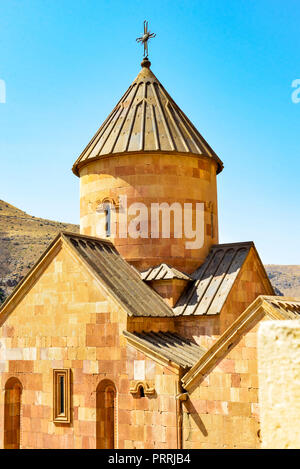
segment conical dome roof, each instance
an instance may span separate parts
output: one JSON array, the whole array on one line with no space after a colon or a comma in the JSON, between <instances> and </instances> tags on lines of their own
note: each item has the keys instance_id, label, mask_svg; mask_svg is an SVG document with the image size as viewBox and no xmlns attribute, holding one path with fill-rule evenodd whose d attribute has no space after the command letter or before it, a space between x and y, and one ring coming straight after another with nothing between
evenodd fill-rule
<instances>
[{"instance_id":1,"label":"conical dome roof","mask_svg":"<svg viewBox=\"0 0 300 469\"><path fill-rule=\"evenodd\" d=\"M91 161L112 154L146 152L189 153L195 155L200 155L212 158L218 163L218 173L223 169L223 163L190 121L169 95L162 85L150 69L150 62L144 58L141 71L118 103L76 161L73 166L73 172L79 176L79 168Z\"/></svg>"}]
</instances>

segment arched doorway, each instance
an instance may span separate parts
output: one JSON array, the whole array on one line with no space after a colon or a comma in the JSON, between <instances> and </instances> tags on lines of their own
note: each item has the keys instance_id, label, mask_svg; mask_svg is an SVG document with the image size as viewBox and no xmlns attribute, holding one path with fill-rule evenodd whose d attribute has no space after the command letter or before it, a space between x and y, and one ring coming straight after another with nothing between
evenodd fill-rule
<instances>
[{"instance_id":1,"label":"arched doorway","mask_svg":"<svg viewBox=\"0 0 300 469\"><path fill-rule=\"evenodd\" d=\"M116 389L114 383L109 380L104 380L99 383L96 392L97 420L96 425L96 445L97 449L115 449L116 431Z\"/></svg>"},{"instance_id":2,"label":"arched doorway","mask_svg":"<svg viewBox=\"0 0 300 469\"><path fill-rule=\"evenodd\" d=\"M10 378L7 382L5 386L5 401L4 424L4 449L20 449L20 437L21 415L21 404L22 386L20 382L17 378Z\"/></svg>"}]
</instances>

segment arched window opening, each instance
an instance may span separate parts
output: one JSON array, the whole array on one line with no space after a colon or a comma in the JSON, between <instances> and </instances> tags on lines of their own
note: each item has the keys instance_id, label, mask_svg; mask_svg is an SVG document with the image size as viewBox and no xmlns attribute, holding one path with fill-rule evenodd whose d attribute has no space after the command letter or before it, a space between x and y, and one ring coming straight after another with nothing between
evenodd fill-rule
<instances>
[{"instance_id":1,"label":"arched window opening","mask_svg":"<svg viewBox=\"0 0 300 469\"><path fill-rule=\"evenodd\" d=\"M96 395L96 405L97 407L96 412L97 416L96 429L96 441L97 449L115 449L116 433L116 411L117 413L116 404L116 389L114 383L109 380L104 380L98 384Z\"/></svg>"},{"instance_id":2,"label":"arched window opening","mask_svg":"<svg viewBox=\"0 0 300 469\"><path fill-rule=\"evenodd\" d=\"M113 200L109 198L104 198L97 206L96 211L100 216L98 228L98 232L99 236L112 237L112 224L115 223L113 214L117 208L117 204Z\"/></svg>"},{"instance_id":3,"label":"arched window opening","mask_svg":"<svg viewBox=\"0 0 300 469\"><path fill-rule=\"evenodd\" d=\"M142 386L140 386L138 392L139 397L145 397L144 387Z\"/></svg>"},{"instance_id":4,"label":"arched window opening","mask_svg":"<svg viewBox=\"0 0 300 469\"><path fill-rule=\"evenodd\" d=\"M111 209L110 205L107 204L107 205L105 209L105 233L106 237L110 237L111 235Z\"/></svg>"},{"instance_id":5,"label":"arched window opening","mask_svg":"<svg viewBox=\"0 0 300 469\"><path fill-rule=\"evenodd\" d=\"M4 449L19 449L20 447L21 414L21 404L22 386L20 382L17 378L10 378L7 382L5 388L5 395L4 428Z\"/></svg>"}]
</instances>

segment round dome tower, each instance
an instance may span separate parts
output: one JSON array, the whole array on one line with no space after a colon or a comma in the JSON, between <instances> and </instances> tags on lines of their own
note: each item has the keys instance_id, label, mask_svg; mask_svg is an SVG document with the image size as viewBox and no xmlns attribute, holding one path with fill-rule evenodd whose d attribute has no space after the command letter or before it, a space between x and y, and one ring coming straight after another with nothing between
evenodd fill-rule
<instances>
[{"instance_id":1,"label":"round dome tower","mask_svg":"<svg viewBox=\"0 0 300 469\"><path fill-rule=\"evenodd\" d=\"M126 260L141 270L163 263L189 273L198 267L204 260L212 244L218 243L217 187L216 176L223 168L222 162L182 111L175 103L150 69L150 63L147 58L142 61L142 70L74 164L73 171L80 179L80 230L82 234L98 237L108 237Z\"/></svg>"}]
</instances>

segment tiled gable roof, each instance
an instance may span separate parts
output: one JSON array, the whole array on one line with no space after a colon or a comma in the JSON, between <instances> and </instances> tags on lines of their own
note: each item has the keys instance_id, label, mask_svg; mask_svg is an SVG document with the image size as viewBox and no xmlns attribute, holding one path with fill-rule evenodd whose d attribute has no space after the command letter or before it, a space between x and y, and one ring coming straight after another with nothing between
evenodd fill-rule
<instances>
[{"instance_id":1,"label":"tiled gable roof","mask_svg":"<svg viewBox=\"0 0 300 469\"><path fill-rule=\"evenodd\" d=\"M128 264L119 254L112 243L106 240L92 237L75 233L61 232L53 241L35 264L17 286L12 293L0 307L0 316L5 309L5 315L2 315L2 323L12 309L13 299L17 297L21 299L29 285L43 273L42 265L61 243L66 243L77 255L104 285L108 291L124 308L129 316L164 317L173 317L175 312L168 306L158 294L142 280L139 272Z\"/></svg>"},{"instance_id":2,"label":"tiled gable roof","mask_svg":"<svg viewBox=\"0 0 300 469\"><path fill-rule=\"evenodd\" d=\"M250 250L254 246L254 242L245 242L243 243L221 244L212 247L205 261L192 275L194 279L194 283L187 287L183 294L179 299L174 309L175 315L206 315L219 314L242 267Z\"/></svg>"},{"instance_id":3,"label":"tiled gable roof","mask_svg":"<svg viewBox=\"0 0 300 469\"><path fill-rule=\"evenodd\" d=\"M141 273L141 277L144 281L161 280L177 279L191 281L193 280L191 276L176 269L164 263L157 266L151 267Z\"/></svg>"}]
</instances>

